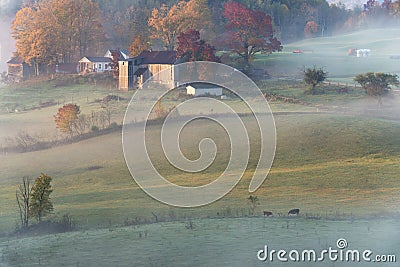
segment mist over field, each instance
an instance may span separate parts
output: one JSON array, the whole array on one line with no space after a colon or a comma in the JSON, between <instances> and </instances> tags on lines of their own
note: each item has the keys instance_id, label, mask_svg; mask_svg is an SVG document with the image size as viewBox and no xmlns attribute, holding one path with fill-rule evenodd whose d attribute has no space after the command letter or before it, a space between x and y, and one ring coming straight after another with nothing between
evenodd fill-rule
<instances>
[{"instance_id":1,"label":"mist over field","mask_svg":"<svg viewBox=\"0 0 400 267\"><path fill-rule=\"evenodd\" d=\"M284 0L270 1L248 0L217 1L197 0L0 0L0 73L8 71L7 62L20 47L19 56L33 64L27 74L11 64L8 76L0 75L0 267L17 266L286 266L291 264L259 261L256 252L268 245L269 249L337 249L337 240L348 240L348 249L371 249L377 254L399 256L400 246L400 86L391 86L394 90L382 96L368 96L370 88L355 81L355 77L371 71L400 76L400 18L388 13L384 16L376 15L374 8L363 10L367 0ZM203 187L214 182L239 160L234 151L249 157L243 161L243 169L236 167L230 172L238 182L225 196L210 204L191 208L175 207L149 195L136 178L150 166L167 182L183 187ZM207 80L209 69L194 67L185 77L176 62L219 59L231 68L227 72L215 67L212 74L234 89L252 89L254 83L260 90L250 100L251 90L245 90L243 98L227 87L217 88L223 95L205 94L216 99L196 105L186 86ZM241 47L233 30L248 35L254 27L260 34L271 26L277 39L273 53L237 54ZM43 220L30 206L21 206L25 180L36 186L44 175L53 180L46 185L51 194ZM52 3L52 8L39 8L14 24L30 21L13 39L10 28L21 4L30 2ZM157 33L168 33L166 19L151 15L163 11L162 4L166 4L178 22L179 30L170 30L177 43ZM253 110L255 104L269 104L273 117L273 125L262 130ZM203 170L189 170L175 166L176 155L195 163L212 157L215 145L215 156ZM105 51L134 48L130 55L117 61L115 53L99 65L82 64L83 55L90 61L104 60ZM275 139L272 168L261 163L266 135ZM340 262L310 263L295 262L294 266L364 266L357 263ZM313 68L327 73L316 86L308 81L306 71ZM162 135L167 133L167 124L181 127L179 132L168 132L177 144L172 150ZM256 191L249 192L255 173L264 173L269 176ZM152 95L166 84L176 87L160 93L159 99L140 94L146 90L146 82ZM235 70L241 70L252 79L250 86L242 86L235 77L243 77ZM157 73L163 65L172 65L169 79ZM230 28L240 14L243 28ZM175 51L168 60L164 59L164 47ZM231 119L225 108L233 111L241 121ZM232 127L246 133L241 136L228 132ZM86 20L90 9L94 15L84 27L81 19ZM24 201L37 202L33 191ZM213 147L203 147L203 141L212 141ZM184 30L192 21L197 22L193 29ZM209 51L197 59L196 51ZM145 145L146 151L136 149L136 144ZM265 16L271 13L276 17L272 22ZM90 33L91 38L82 38L81 32ZM359 48L371 53L361 57ZM90 3L96 6L79 6L75 3ZM149 185L153 189L164 189L162 185ZM136 78L131 88L129 75ZM183 195L164 191L178 198ZM146 111L153 105L149 117ZM399 266L389 262L385 266ZM210 14L199 12L209 9Z\"/></svg>"}]
</instances>

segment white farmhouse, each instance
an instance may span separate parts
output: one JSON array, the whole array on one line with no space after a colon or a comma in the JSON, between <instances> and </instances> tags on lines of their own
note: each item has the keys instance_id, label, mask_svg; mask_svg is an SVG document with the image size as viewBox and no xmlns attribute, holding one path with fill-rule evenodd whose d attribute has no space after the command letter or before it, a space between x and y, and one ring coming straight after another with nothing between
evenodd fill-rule
<instances>
[{"instance_id":1,"label":"white farmhouse","mask_svg":"<svg viewBox=\"0 0 400 267\"><path fill-rule=\"evenodd\" d=\"M79 62L79 72L85 72L83 71L90 72L100 72L111 71L111 59L107 57L83 57Z\"/></svg>"},{"instance_id":2,"label":"white farmhouse","mask_svg":"<svg viewBox=\"0 0 400 267\"><path fill-rule=\"evenodd\" d=\"M86 56L82 58L79 62L79 72L95 72L99 73L100 72L111 71L112 69L112 63L114 59L115 55L117 55L117 59L115 60L124 60L129 58L129 52L125 50L121 49L108 49L103 57L92 57Z\"/></svg>"}]
</instances>

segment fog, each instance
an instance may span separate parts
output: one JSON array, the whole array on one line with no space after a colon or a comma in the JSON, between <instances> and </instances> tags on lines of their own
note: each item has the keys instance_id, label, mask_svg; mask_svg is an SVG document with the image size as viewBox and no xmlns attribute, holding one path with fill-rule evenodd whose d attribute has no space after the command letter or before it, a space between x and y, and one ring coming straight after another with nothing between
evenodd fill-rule
<instances>
[{"instance_id":1,"label":"fog","mask_svg":"<svg viewBox=\"0 0 400 267\"><path fill-rule=\"evenodd\" d=\"M11 35L10 28L12 20L12 18L8 17L2 17L0 21L0 30L1 28L0 35L0 72L7 71L7 67L6 63L10 58L15 50L15 44L14 40Z\"/></svg>"},{"instance_id":2,"label":"fog","mask_svg":"<svg viewBox=\"0 0 400 267\"><path fill-rule=\"evenodd\" d=\"M16 9L21 5L21 1L17 0L0 0L0 72L7 71L7 67L6 63L10 58L15 50L15 43L11 35L10 28Z\"/></svg>"}]
</instances>

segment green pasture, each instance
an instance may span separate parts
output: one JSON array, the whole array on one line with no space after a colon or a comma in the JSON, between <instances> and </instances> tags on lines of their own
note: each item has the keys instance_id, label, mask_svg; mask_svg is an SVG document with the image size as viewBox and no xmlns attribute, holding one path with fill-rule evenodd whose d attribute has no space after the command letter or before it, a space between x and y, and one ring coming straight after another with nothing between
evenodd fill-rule
<instances>
[{"instance_id":1,"label":"green pasture","mask_svg":"<svg viewBox=\"0 0 400 267\"><path fill-rule=\"evenodd\" d=\"M260 200L258 215L264 209L284 214L289 209L295 206L300 207L304 213L327 217L358 215L395 214L400 212L398 204L400 200L399 160L400 148L400 126L399 122L351 116L317 114L313 115L275 115L277 130L277 148L276 157L269 176L260 189L254 193ZM221 215L243 216L248 214L248 185L257 160L257 150L252 150L247 171L235 189L220 201L197 209L187 209L171 208L154 200L141 191L131 177L124 162L120 132L97 137L72 144L41 151L18 154L1 155L0 182L0 199L1 213L0 228L3 233L12 231L17 223L18 214L15 198L15 190L23 175L34 177L44 172L53 177L55 217L67 213L72 215L80 227L87 228L104 227L110 225L123 225L126 220L153 221L152 211L165 220L189 217L197 218ZM165 174L170 181L185 185L197 185L207 183L219 176L226 163L226 156L229 145L220 130L210 123L199 121L182 136L182 148L189 158L198 156L197 140L203 137L213 137L220 149L215 162L205 171L196 175L177 172L164 161L156 141L150 141L150 155L158 169ZM245 117L246 125L249 129L252 148L257 147L258 137L253 119ZM150 138L159 134L159 125L152 125L148 130Z\"/></svg>"},{"instance_id":2,"label":"green pasture","mask_svg":"<svg viewBox=\"0 0 400 267\"><path fill-rule=\"evenodd\" d=\"M400 55L400 49L399 42L400 30L397 28L389 28L385 29L377 29L361 31L347 34L328 37L321 37L308 39L297 42L284 45L283 51L269 55L257 55L255 61L256 68L266 68L269 74L276 78L291 78L296 77L301 79L301 72L303 68L313 66L322 67L329 72L327 79L336 82L346 83L350 85L354 84L353 78L358 74L370 71L375 72L400 73L400 67L399 60L390 59L390 56ZM352 56L348 56L347 52L349 48L368 49L372 50L370 56L366 58L359 58ZM305 52L301 54L291 53L295 50L301 50Z\"/></svg>"},{"instance_id":3,"label":"green pasture","mask_svg":"<svg viewBox=\"0 0 400 267\"><path fill-rule=\"evenodd\" d=\"M28 81L18 84L0 87L0 144L7 146L5 138L13 137L19 133L24 132L42 139L51 140L61 137L56 129L54 121L54 116L59 108L68 103L75 103L80 106L81 114L89 115L93 112L100 112L108 108L112 110L112 120L121 125L126 107L132 95L132 92L127 93L118 91L113 87L91 82L87 82L80 84L72 84L68 85L54 86L54 81L48 81L44 78L35 80ZM121 101L111 101L106 108L100 101L108 95L115 95L120 97ZM57 105L40 108L40 103L53 102Z\"/></svg>"}]
</instances>

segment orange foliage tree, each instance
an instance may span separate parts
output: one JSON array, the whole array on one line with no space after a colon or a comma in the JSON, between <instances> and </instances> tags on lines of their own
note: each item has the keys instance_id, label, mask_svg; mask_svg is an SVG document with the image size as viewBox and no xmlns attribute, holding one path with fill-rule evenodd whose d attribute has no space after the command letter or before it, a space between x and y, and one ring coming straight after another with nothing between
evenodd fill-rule
<instances>
[{"instance_id":1,"label":"orange foliage tree","mask_svg":"<svg viewBox=\"0 0 400 267\"><path fill-rule=\"evenodd\" d=\"M74 104L67 104L60 108L55 116L55 120L56 126L61 132L72 135L74 130L74 126L77 120L78 120L78 116L80 112L80 108L78 105Z\"/></svg>"},{"instance_id":2,"label":"orange foliage tree","mask_svg":"<svg viewBox=\"0 0 400 267\"><path fill-rule=\"evenodd\" d=\"M304 29L304 33L306 38L310 38L314 36L318 29L318 24L314 21L308 21L305 26Z\"/></svg>"},{"instance_id":3,"label":"orange foliage tree","mask_svg":"<svg viewBox=\"0 0 400 267\"><path fill-rule=\"evenodd\" d=\"M101 11L97 2L90 0L49 0L45 1L37 1L33 4L27 5L22 8L16 13L14 21L11 28L13 37L16 41L17 54L26 62L35 66L35 74L39 76L39 64L44 66L59 63L75 62L90 51L96 50L101 45L104 38L104 32L101 19Z\"/></svg>"},{"instance_id":4,"label":"orange foliage tree","mask_svg":"<svg viewBox=\"0 0 400 267\"><path fill-rule=\"evenodd\" d=\"M133 39L132 43L129 48L130 56L133 57L137 56L142 52L146 50L150 50L151 48L151 44L150 39L141 34L139 34Z\"/></svg>"}]
</instances>

